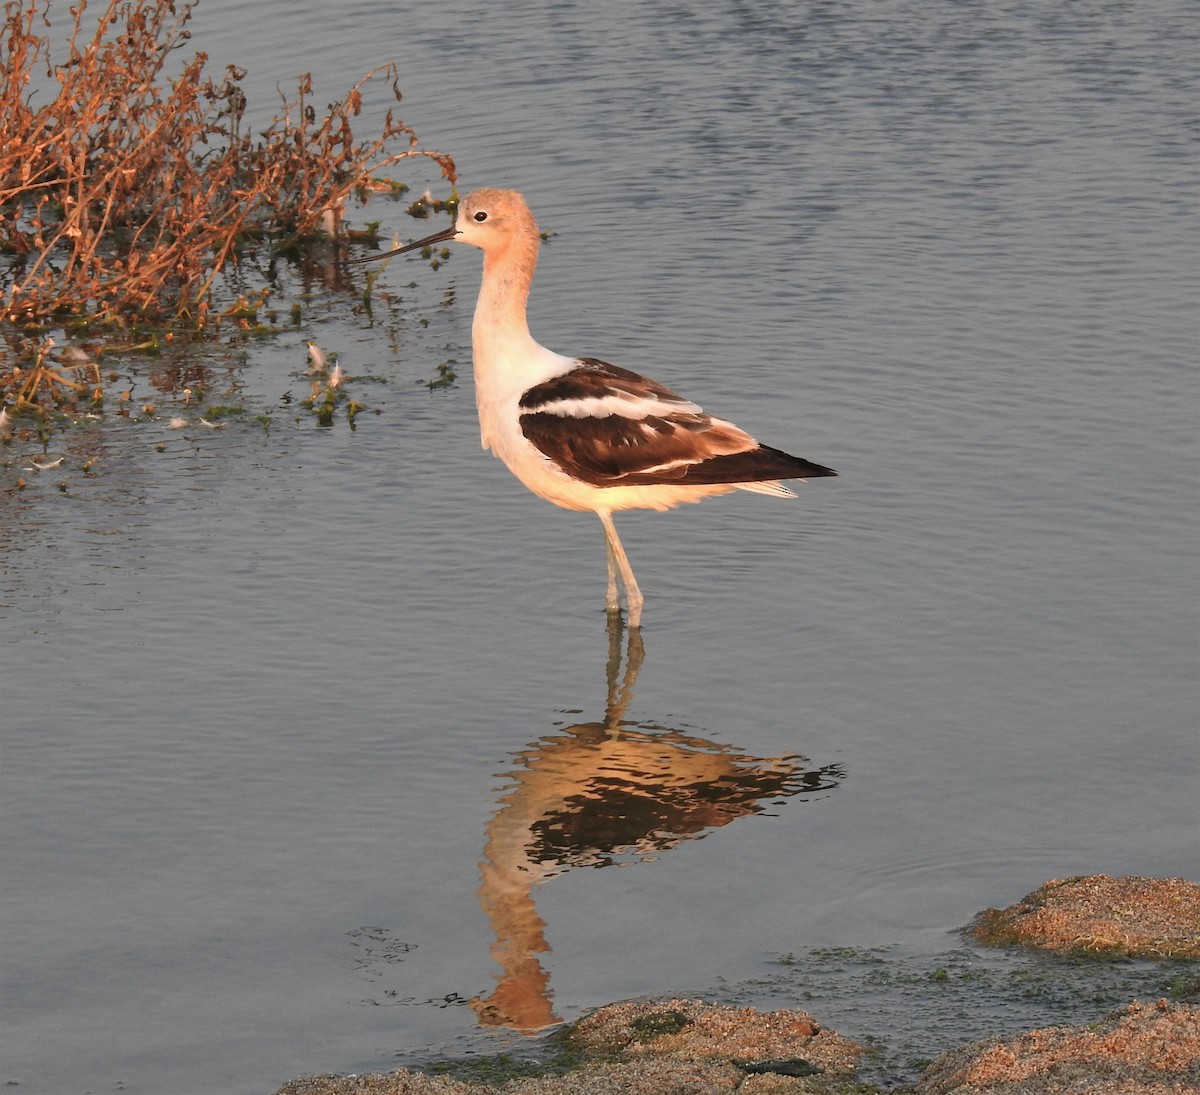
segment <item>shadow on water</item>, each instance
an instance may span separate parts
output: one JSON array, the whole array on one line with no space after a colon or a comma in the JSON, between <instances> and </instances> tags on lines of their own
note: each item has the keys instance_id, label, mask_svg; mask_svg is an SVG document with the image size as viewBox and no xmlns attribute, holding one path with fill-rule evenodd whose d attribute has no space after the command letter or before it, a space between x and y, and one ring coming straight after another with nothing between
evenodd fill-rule
<instances>
[{"instance_id":1,"label":"shadow on water","mask_svg":"<svg viewBox=\"0 0 1200 1095\"><path fill-rule=\"evenodd\" d=\"M482 1024L533 1033L561 1022L553 1008L549 974L537 956L549 952L545 922L536 909L535 887L573 867L603 867L653 861L658 854L740 818L764 812L766 801L836 788L845 774L837 764L808 769L806 759L796 755L761 758L738 752L733 747L656 724L644 724L625 718L646 653L639 629L632 629L625 641L620 614L609 613L606 671L607 698L603 720L573 724L514 755L518 766L503 777L510 780L487 827L478 896L495 936L490 953L500 967L495 990L470 1002Z\"/></svg>"}]
</instances>

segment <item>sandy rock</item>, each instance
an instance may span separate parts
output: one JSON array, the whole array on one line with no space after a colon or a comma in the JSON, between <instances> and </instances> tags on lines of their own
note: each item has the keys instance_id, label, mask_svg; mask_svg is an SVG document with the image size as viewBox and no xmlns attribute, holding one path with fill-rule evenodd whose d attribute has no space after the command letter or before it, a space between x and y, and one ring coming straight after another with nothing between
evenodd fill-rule
<instances>
[{"instance_id":1,"label":"sandy rock","mask_svg":"<svg viewBox=\"0 0 1200 1095\"><path fill-rule=\"evenodd\" d=\"M606 1006L577 1022L569 1033L570 1044L587 1053L620 1053L628 1057L647 1055L669 1055L685 1060L718 1059L744 1062L803 1061L823 1072L852 1073L863 1050L856 1043L820 1026L807 1012L789 1009L766 1013L750 1008L712 1006L699 1001L672 1000L658 1003L625 1003Z\"/></svg>"},{"instance_id":2,"label":"sandy rock","mask_svg":"<svg viewBox=\"0 0 1200 1095\"><path fill-rule=\"evenodd\" d=\"M792 1095L825 1090L824 1079L851 1075L863 1050L855 1043L822 1027L803 1011L758 1012L754 1009L716 1006L697 1001L673 1000L657 1003L619 1003L599 1009L570 1028L565 1036L575 1051L601 1059L564 1075L513 1079L497 1084L468 1083L401 1070L393 1073L343 1077L323 1076L298 1079L281 1088L277 1095L723 1095L736 1091L743 1095Z\"/></svg>"},{"instance_id":3,"label":"sandy rock","mask_svg":"<svg viewBox=\"0 0 1200 1095\"><path fill-rule=\"evenodd\" d=\"M970 932L978 942L996 945L1020 945L1066 953L1086 952L1150 958L1200 958L1200 885L1180 879L1095 876L1051 881L1005 910L987 909L976 920Z\"/></svg>"},{"instance_id":4,"label":"sandy rock","mask_svg":"<svg viewBox=\"0 0 1200 1095\"><path fill-rule=\"evenodd\" d=\"M741 1075L736 1068L711 1062L686 1062L658 1059L594 1065L560 1076L510 1081L496 1089L496 1095L620 1095L727 1095L737 1090Z\"/></svg>"},{"instance_id":5,"label":"sandy rock","mask_svg":"<svg viewBox=\"0 0 1200 1095\"><path fill-rule=\"evenodd\" d=\"M1161 1001L1154 1004L1133 1003L1109 1016L1104 1022L1086 1028L1054 1027L1033 1030L1008 1041L990 1040L945 1053L925 1071L915 1088L917 1095L1070 1095L1172 1095L1200 1091L1200 1007Z\"/></svg>"},{"instance_id":6,"label":"sandy rock","mask_svg":"<svg viewBox=\"0 0 1200 1095\"><path fill-rule=\"evenodd\" d=\"M282 1088L276 1095L732 1095L805 1095L817 1090L803 1080L771 1074L751 1075L726 1062L681 1060L665 1056L589 1065L564 1075L515 1079L494 1085L456 1081L445 1078L423 1076L403 1069L393 1073L350 1077L320 1076L297 1080Z\"/></svg>"},{"instance_id":7,"label":"sandy rock","mask_svg":"<svg viewBox=\"0 0 1200 1095\"><path fill-rule=\"evenodd\" d=\"M278 1090L275 1095L480 1095L480 1088L441 1077L432 1077L402 1069L392 1073L377 1073L344 1076L328 1075L304 1077L291 1081Z\"/></svg>"}]
</instances>

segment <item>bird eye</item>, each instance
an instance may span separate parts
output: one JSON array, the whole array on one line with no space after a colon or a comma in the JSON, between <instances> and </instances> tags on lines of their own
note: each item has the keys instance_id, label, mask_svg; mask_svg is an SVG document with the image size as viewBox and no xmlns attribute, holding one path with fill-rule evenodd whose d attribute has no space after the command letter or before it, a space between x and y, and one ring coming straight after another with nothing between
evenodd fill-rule
<instances>
[{"instance_id":1,"label":"bird eye","mask_svg":"<svg viewBox=\"0 0 1200 1095\"><path fill-rule=\"evenodd\" d=\"M480 211L473 215L476 222L482 222L486 220L488 215L485 211Z\"/></svg>"}]
</instances>

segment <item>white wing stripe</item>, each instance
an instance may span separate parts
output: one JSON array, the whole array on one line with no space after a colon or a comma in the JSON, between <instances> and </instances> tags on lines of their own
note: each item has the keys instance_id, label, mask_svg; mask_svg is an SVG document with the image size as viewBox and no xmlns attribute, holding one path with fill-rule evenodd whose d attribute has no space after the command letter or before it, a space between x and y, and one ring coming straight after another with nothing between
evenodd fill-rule
<instances>
[{"instance_id":1,"label":"white wing stripe","mask_svg":"<svg viewBox=\"0 0 1200 1095\"><path fill-rule=\"evenodd\" d=\"M605 418L613 416L634 420L652 417L665 417L675 414L703 414L702 408L688 401L669 401L650 396L641 396L619 391L611 391L604 395L552 400L530 407L522 407L522 414L544 413L566 418Z\"/></svg>"}]
</instances>

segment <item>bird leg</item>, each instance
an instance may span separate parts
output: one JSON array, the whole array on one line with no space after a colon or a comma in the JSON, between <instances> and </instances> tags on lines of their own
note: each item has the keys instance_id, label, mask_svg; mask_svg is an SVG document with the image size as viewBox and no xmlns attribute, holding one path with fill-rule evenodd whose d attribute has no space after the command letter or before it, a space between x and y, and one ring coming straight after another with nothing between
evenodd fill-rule
<instances>
[{"instance_id":1,"label":"bird leg","mask_svg":"<svg viewBox=\"0 0 1200 1095\"><path fill-rule=\"evenodd\" d=\"M639 628L644 600L625 551L618 536L610 514L603 512L597 512L605 531L608 578L607 607L611 610L618 608L617 579L618 570L625 589L629 617L628 626L632 629Z\"/></svg>"},{"instance_id":2,"label":"bird leg","mask_svg":"<svg viewBox=\"0 0 1200 1095\"><path fill-rule=\"evenodd\" d=\"M612 549L606 533L605 545L607 565L607 577L606 608L610 614L618 613L620 608L617 579L617 568Z\"/></svg>"}]
</instances>

